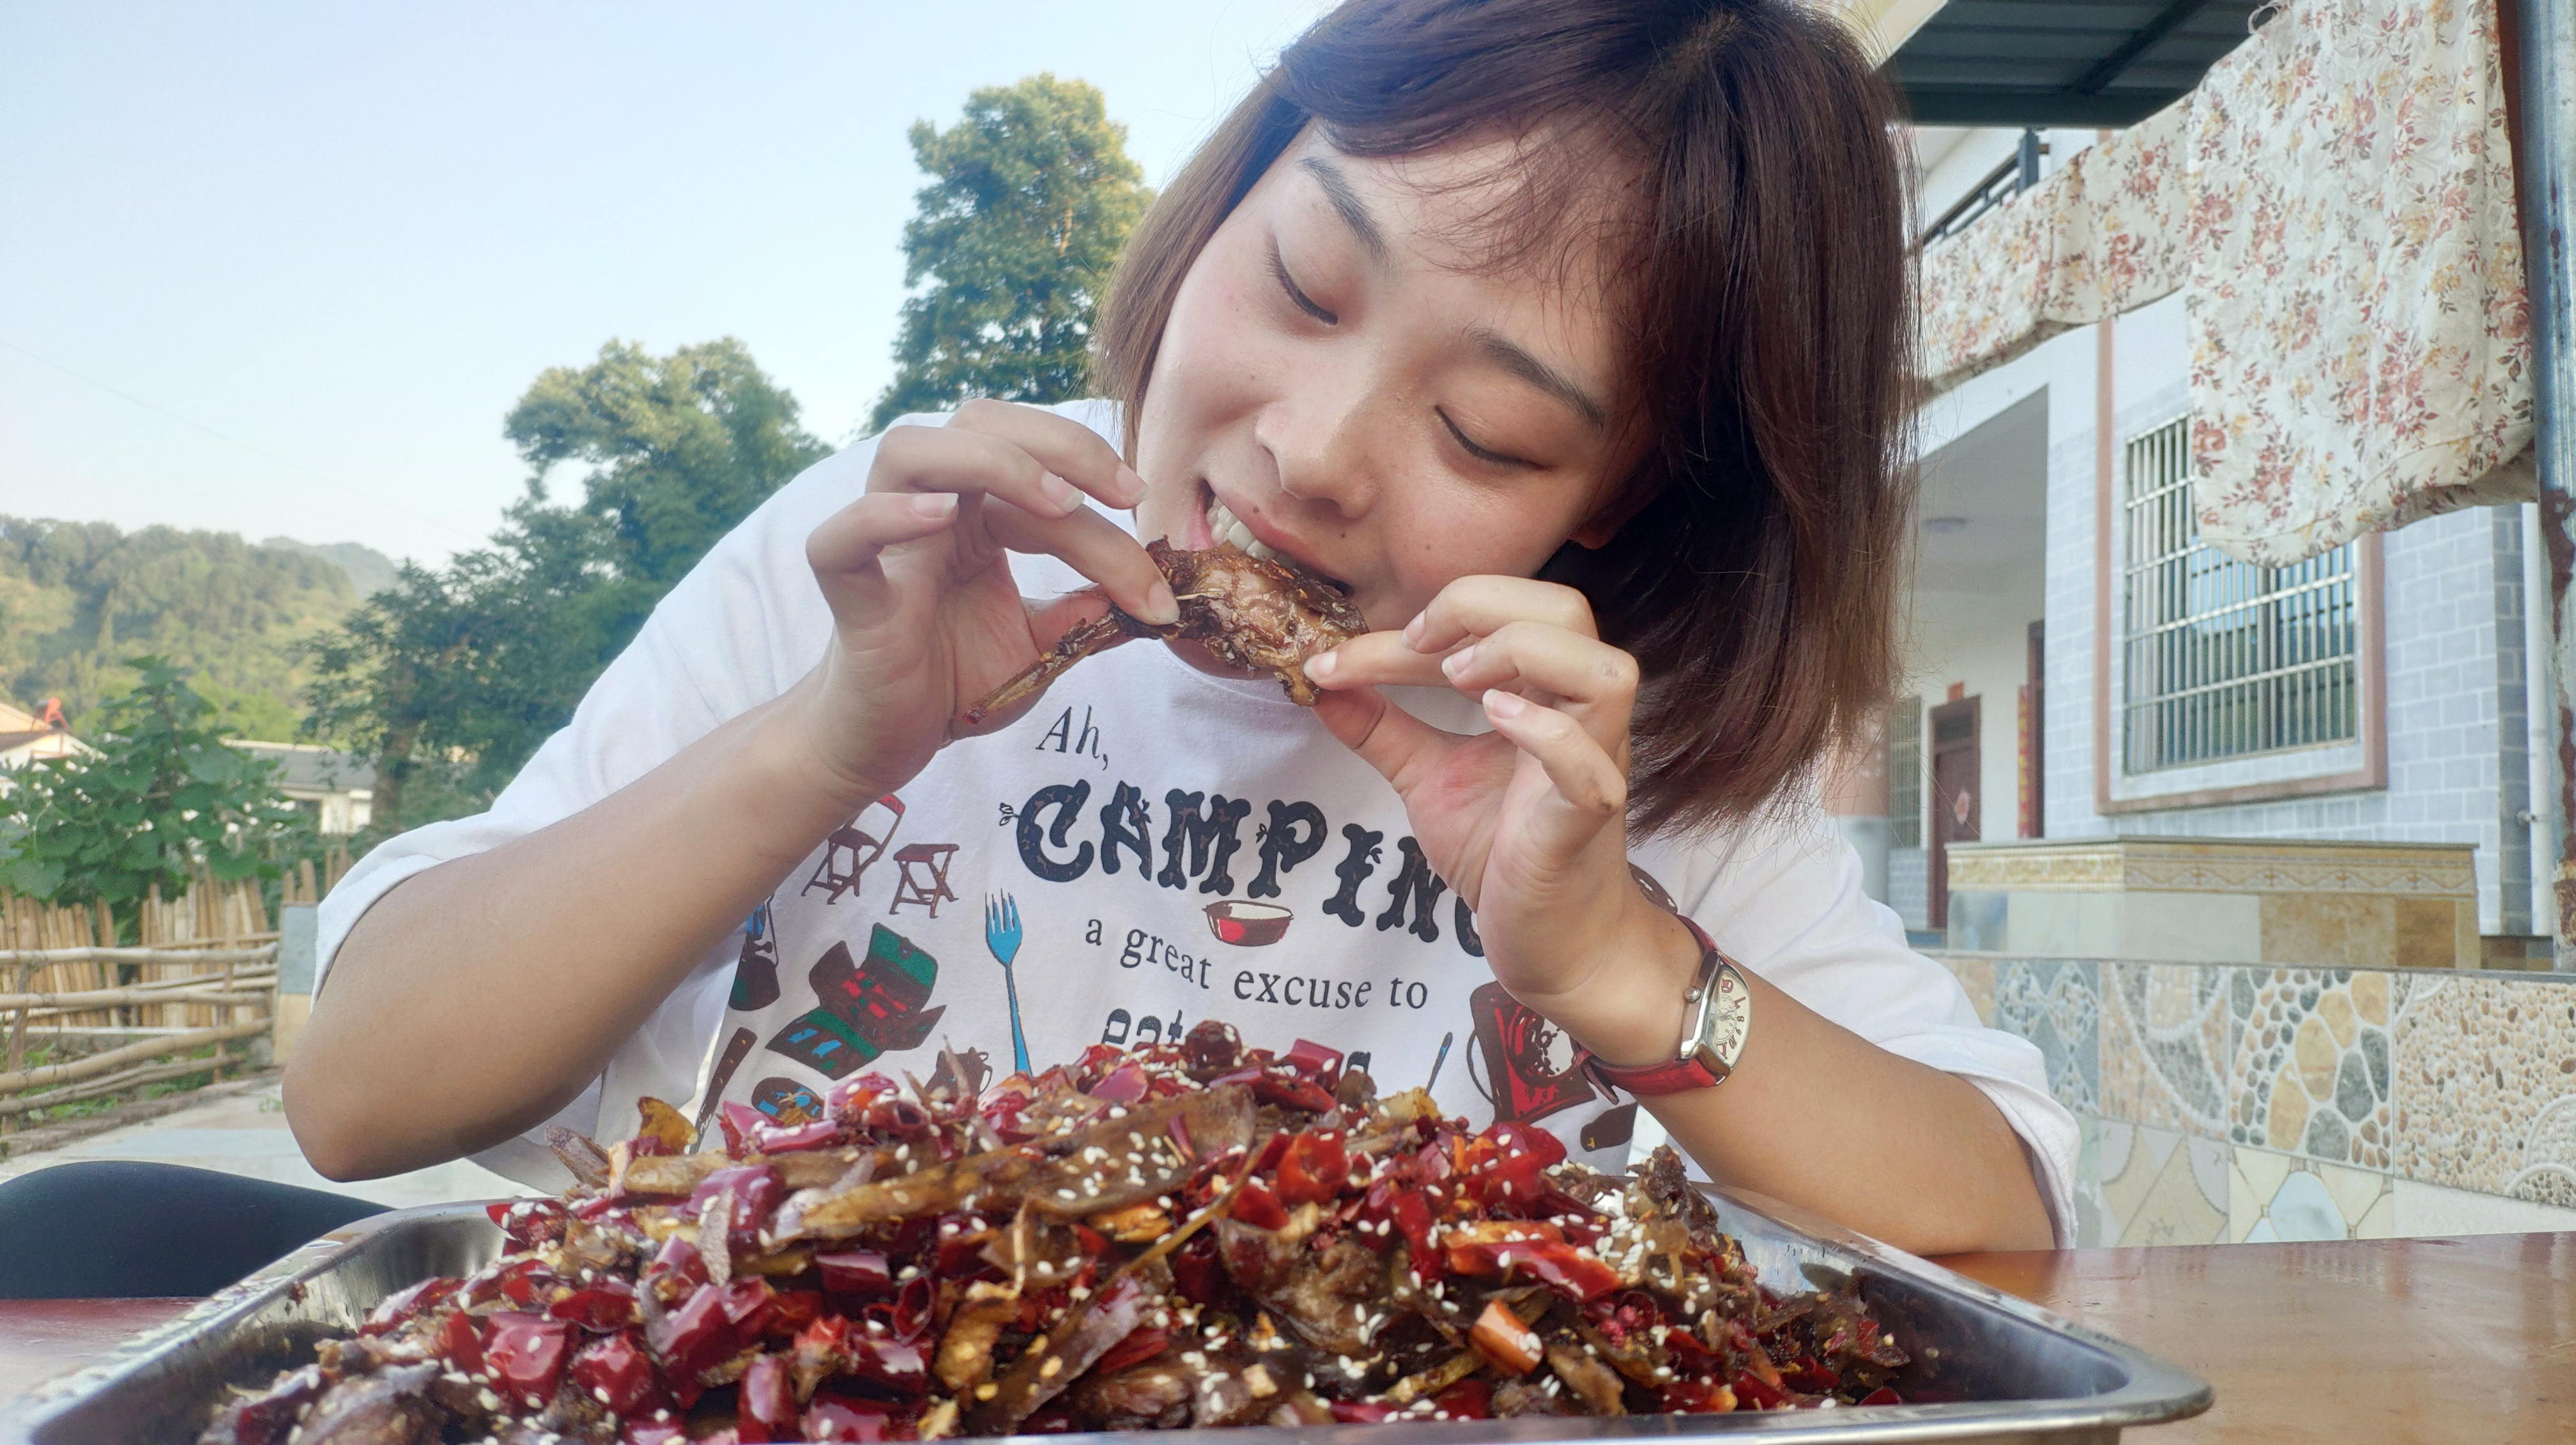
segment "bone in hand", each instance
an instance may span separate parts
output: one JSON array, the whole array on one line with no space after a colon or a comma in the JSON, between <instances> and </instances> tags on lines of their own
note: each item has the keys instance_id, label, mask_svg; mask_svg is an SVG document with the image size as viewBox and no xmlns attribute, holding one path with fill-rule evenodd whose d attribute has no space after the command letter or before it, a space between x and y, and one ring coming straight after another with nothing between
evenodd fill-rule
<instances>
[{"instance_id":1,"label":"bone in hand","mask_svg":"<svg viewBox=\"0 0 2576 1445\"><path fill-rule=\"evenodd\" d=\"M1074 664L1125 636L1197 641L1227 665L1277 675L1291 700L1312 707L1319 693L1302 669L1303 660L1366 632L1367 621L1331 584L1293 564L1256 557L1229 543L1193 552L1156 539L1146 548L1179 600L1181 619L1168 627L1149 624L1114 606L1106 616L1069 630L1034 662L968 709L959 720L972 727L1036 694Z\"/></svg>"}]
</instances>

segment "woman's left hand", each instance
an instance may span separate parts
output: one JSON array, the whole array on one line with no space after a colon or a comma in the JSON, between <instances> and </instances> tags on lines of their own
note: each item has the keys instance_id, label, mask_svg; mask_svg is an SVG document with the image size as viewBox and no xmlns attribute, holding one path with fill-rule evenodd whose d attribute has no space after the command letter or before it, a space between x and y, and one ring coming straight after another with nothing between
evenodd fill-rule
<instances>
[{"instance_id":1,"label":"woman's left hand","mask_svg":"<svg viewBox=\"0 0 2576 1445\"><path fill-rule=\"evenodd\" d=\"M1570 587L1511 576L1469 576L1449 583L1402 633L1371 632L1307 663L1307 673L1326 691L1316 709L1327 729L1385 776L1404 801L1413 832L1433 868L1472 908L1488 964L1505 989L1613 1063L1640 1063L1671 1056L1682 981L1661 1009L1640 1010L1677 968L1685 975L1697 951L1679 925L1646 899L1629 872L1626 826L1630 722L1640 672L1633 656L1601 640L1587 601ZM1494 732L1464 736L1441 731L1395 706L1376 689L1384 685L1445 685L1479 700Z\"/></svg>"}]
</instances>

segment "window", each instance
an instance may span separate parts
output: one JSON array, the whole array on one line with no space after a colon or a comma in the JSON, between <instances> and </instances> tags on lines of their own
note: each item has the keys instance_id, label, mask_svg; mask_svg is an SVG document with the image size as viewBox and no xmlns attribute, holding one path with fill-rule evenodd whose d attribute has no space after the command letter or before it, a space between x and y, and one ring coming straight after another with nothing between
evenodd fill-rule
<instances>
[{"instance_id":1,"label":"window","mask_svg":"<svg viewBox=\"0 0 2576 1445\"><path fill-rule=\"evenodd\" d=\"M1921 819L1922 774L1921 731L1923 704L1920 697L1909 697L1897 699L1888 718L1888 768L1891 847L1916 848L1923 846Z\"/></svg>"},{"instance_id":2,"label":"window","mask_svg":"<svg viewBox=\"0 0 2576 1445\"><path fill-rule=\"evenodd\" d=\"M2359 723L2355 546L2350 543L2291 567L2255 567L2199 543L2190 492L2187 417L2132 439L2126 445L2124 600L2124 770L2131 775L2210 761L2355 740Z\"/></svg>"}]
</instances>

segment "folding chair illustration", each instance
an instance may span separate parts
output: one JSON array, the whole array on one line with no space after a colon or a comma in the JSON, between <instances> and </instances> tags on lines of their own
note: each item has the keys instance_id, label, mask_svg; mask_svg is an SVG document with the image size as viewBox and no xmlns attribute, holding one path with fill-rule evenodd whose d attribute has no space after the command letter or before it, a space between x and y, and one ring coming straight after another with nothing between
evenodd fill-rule
<instances>
[{"instance_id":1,"label":"folding chair illustration","mask_svg":"<svg viewBox=\"0 0 2576 1445\"><path fill-rule=\"evenodd\" d=\"M845 894L857 890L866 869L883 855L906 811L900 799L889 793L827 838L824 853L799 896L820 888L826 890L826 904L836 903Z\"/></svg>"},{"instance_id":2,"label":"folding chair illustration","mask_svg":"<svg viewBox=\"0 0 2576 1445\"><path fill-rule=\"evenodd\" d=\"M895 913L906 903L925 904L934 919L940 901L953 901L956 897L950 887L947 876L950 861L959 846L952 843L916 843L898 851L894 856L900 870L889 914ZM916 878L915 867L922 869L922 876Z\"/></svg>"}]
</instances>

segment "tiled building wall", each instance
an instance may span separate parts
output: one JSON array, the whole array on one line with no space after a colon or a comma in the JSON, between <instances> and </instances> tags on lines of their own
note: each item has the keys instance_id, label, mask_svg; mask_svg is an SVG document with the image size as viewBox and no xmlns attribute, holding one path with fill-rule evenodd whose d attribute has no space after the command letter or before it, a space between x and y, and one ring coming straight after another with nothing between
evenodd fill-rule
<instances>
[{"instance_id":1,"label":"tiled building wall","mask_svg":"<svg viewBox=\"0 0 2576 1445\"><path fill-rule=\"evenodd\" d=\"M2522 522L2517 508L2474 509L2427 519L2384 536L2388 778L2386 789L2237 806L2124 813L2108 819L2094 812L2093 670L2094 666L2096 465L2094 434L2089 427L2052 440L2048 507L2047 836L2072 837L2130 833L2200 836L2466 842L2476 844L2481 932L2531 933L2530 828L2518 816L2529 804L2528 720L2525 711ZM2117 434L2126 437L2168 418L2183 400L2179 391L2122 408Z\"/></svg>"},{"instance_id":2,"label":"tiled building wall","mask_svg":"<svg viewBox=\"0 0 2576 1445\"><path fill-rule=\"evenodd\" d=\"M2033 1040L2047 1059L2051 1088L2085 1128L2077 1181L2078 1245L2101 1246L2576 1230L2576 981L2494 974L2057 960L1942 954L1988 1023Z\"/></svg>"}]
</instances>

